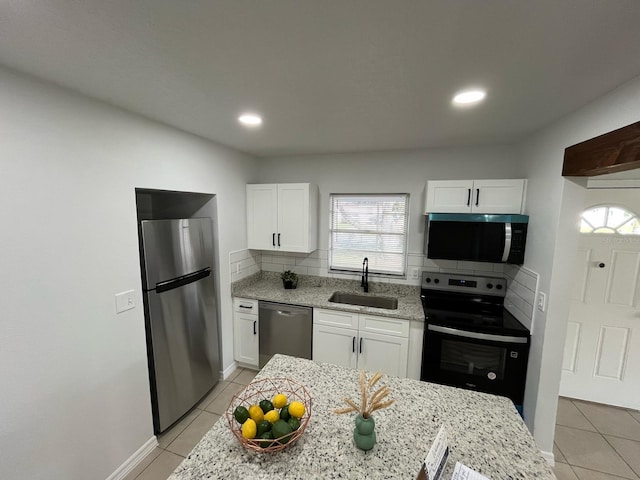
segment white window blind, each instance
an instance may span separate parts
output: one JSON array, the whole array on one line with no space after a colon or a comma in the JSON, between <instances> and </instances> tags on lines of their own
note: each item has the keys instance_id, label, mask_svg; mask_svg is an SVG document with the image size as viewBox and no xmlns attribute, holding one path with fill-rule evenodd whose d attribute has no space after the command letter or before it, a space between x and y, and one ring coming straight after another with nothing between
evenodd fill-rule
<instances>
[{"instance_id":1,"label":"white window blind","mask_svg":"<svg viewBox=\"0 0 640 480\"><path fill-rule=\"evenodd\" d=\"M361 272L364 257L368 257L370 273L404 276L406 272L406 259L408 216L408 194L331 194L330 250L329 265L331 270L354 271Z\"/></svg>"}]
</instances>

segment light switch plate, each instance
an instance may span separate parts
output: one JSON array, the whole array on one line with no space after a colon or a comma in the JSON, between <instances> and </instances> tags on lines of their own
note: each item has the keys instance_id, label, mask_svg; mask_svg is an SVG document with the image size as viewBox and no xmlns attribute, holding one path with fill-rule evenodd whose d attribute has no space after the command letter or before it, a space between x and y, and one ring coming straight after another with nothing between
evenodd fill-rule
<instances>
[{"instance_id":1,"label":"light switch plate","mask_svg":"<svg viewBox=\"0 0 640 480\"><path fill-rule=\"evenodd\" d=\"M122 292L115 295L116 303L116 313L121 313L128 310L132 309L136 306L135 301L135 293L133 289L128 291Z\"/></svg>"},{"instance_id":2,"label":"light switch plate","mask_svg":"<svg viewBox=\"0 0 640 480\"><path fill-rule=\"evenodd\" d=\"M544 312L546 308L546 294L542 292L539 292L537 302L537 307L540 311Z\"/></svg>"},{"instance_id":3,"label":"light switch plate","mask_svg":"<svg viewBox=\"0 0 640 480\"><path fill-rule=\"evenodd\" d=\"M413 268L411 271L411 278L414 279L419 279L420 277L420 269L418 268Z\"/></svg>"}]
</instances>

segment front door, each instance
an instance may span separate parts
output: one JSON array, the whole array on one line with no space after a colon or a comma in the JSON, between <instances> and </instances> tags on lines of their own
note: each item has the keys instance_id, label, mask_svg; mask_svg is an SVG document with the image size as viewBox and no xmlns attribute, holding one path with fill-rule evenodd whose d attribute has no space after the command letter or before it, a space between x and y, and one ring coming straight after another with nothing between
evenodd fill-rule
<instances>
[{"instance_id":1,"label":"front door","mask_svg":"<svg viewBox=\"0 0 640 480\"><path fill-rule=\"evenodd\" d=\"M636 409L640 408L640 301L638 280L640 271L640 236L599 233L582 233L579 240L572 298L564 353L560 395L590 401Z\"/></svg>"}]
</instances>

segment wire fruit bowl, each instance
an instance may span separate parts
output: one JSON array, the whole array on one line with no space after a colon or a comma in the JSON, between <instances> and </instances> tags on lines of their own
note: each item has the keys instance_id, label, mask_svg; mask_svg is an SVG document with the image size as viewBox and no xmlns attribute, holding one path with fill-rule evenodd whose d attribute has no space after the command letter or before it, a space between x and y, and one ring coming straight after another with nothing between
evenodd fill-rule
<instances>
[{"instance_id":1,"label":"wire fruit bowl","mask_svg":"<svg viewBox=\"0 0 640 480\"><path fill-rule=\"evenodd\" d=\"M226 413L226 417L231 431L238 440L245 448L261 453L268 453L281 451L295 442L304 432L309 422L311 415L311 397L305 387L287 378L268 378L250 383L245 389L233 396ZM286 394L289 403L297 400L305 406L305 414L300 419L300 427L292 433L276 439L247 439L243 437L240 424L235 420L234 413L236 407L241 406L248 408L252 405L258 405L260 401L265 399L270 400L279 393Z\"/></svg>"}]
</instances>

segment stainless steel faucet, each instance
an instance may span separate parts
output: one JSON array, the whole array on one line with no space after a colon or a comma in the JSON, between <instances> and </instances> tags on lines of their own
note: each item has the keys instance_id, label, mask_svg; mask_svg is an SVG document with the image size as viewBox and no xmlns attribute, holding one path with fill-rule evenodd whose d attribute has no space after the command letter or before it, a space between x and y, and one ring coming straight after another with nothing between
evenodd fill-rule
<instances>
[{"instance_id":1,"label":"stainless steel faucet","mask_svg":"<svg viewBox=\"0 0 640 480\"><path fill-rule=\"evenodd\" d=\"M364 292L368 292L369 291L368 278L368 259L366 256L363 261L363 265L362 278L361 286L364 288Z\"/></svg>"}]
</instances>

